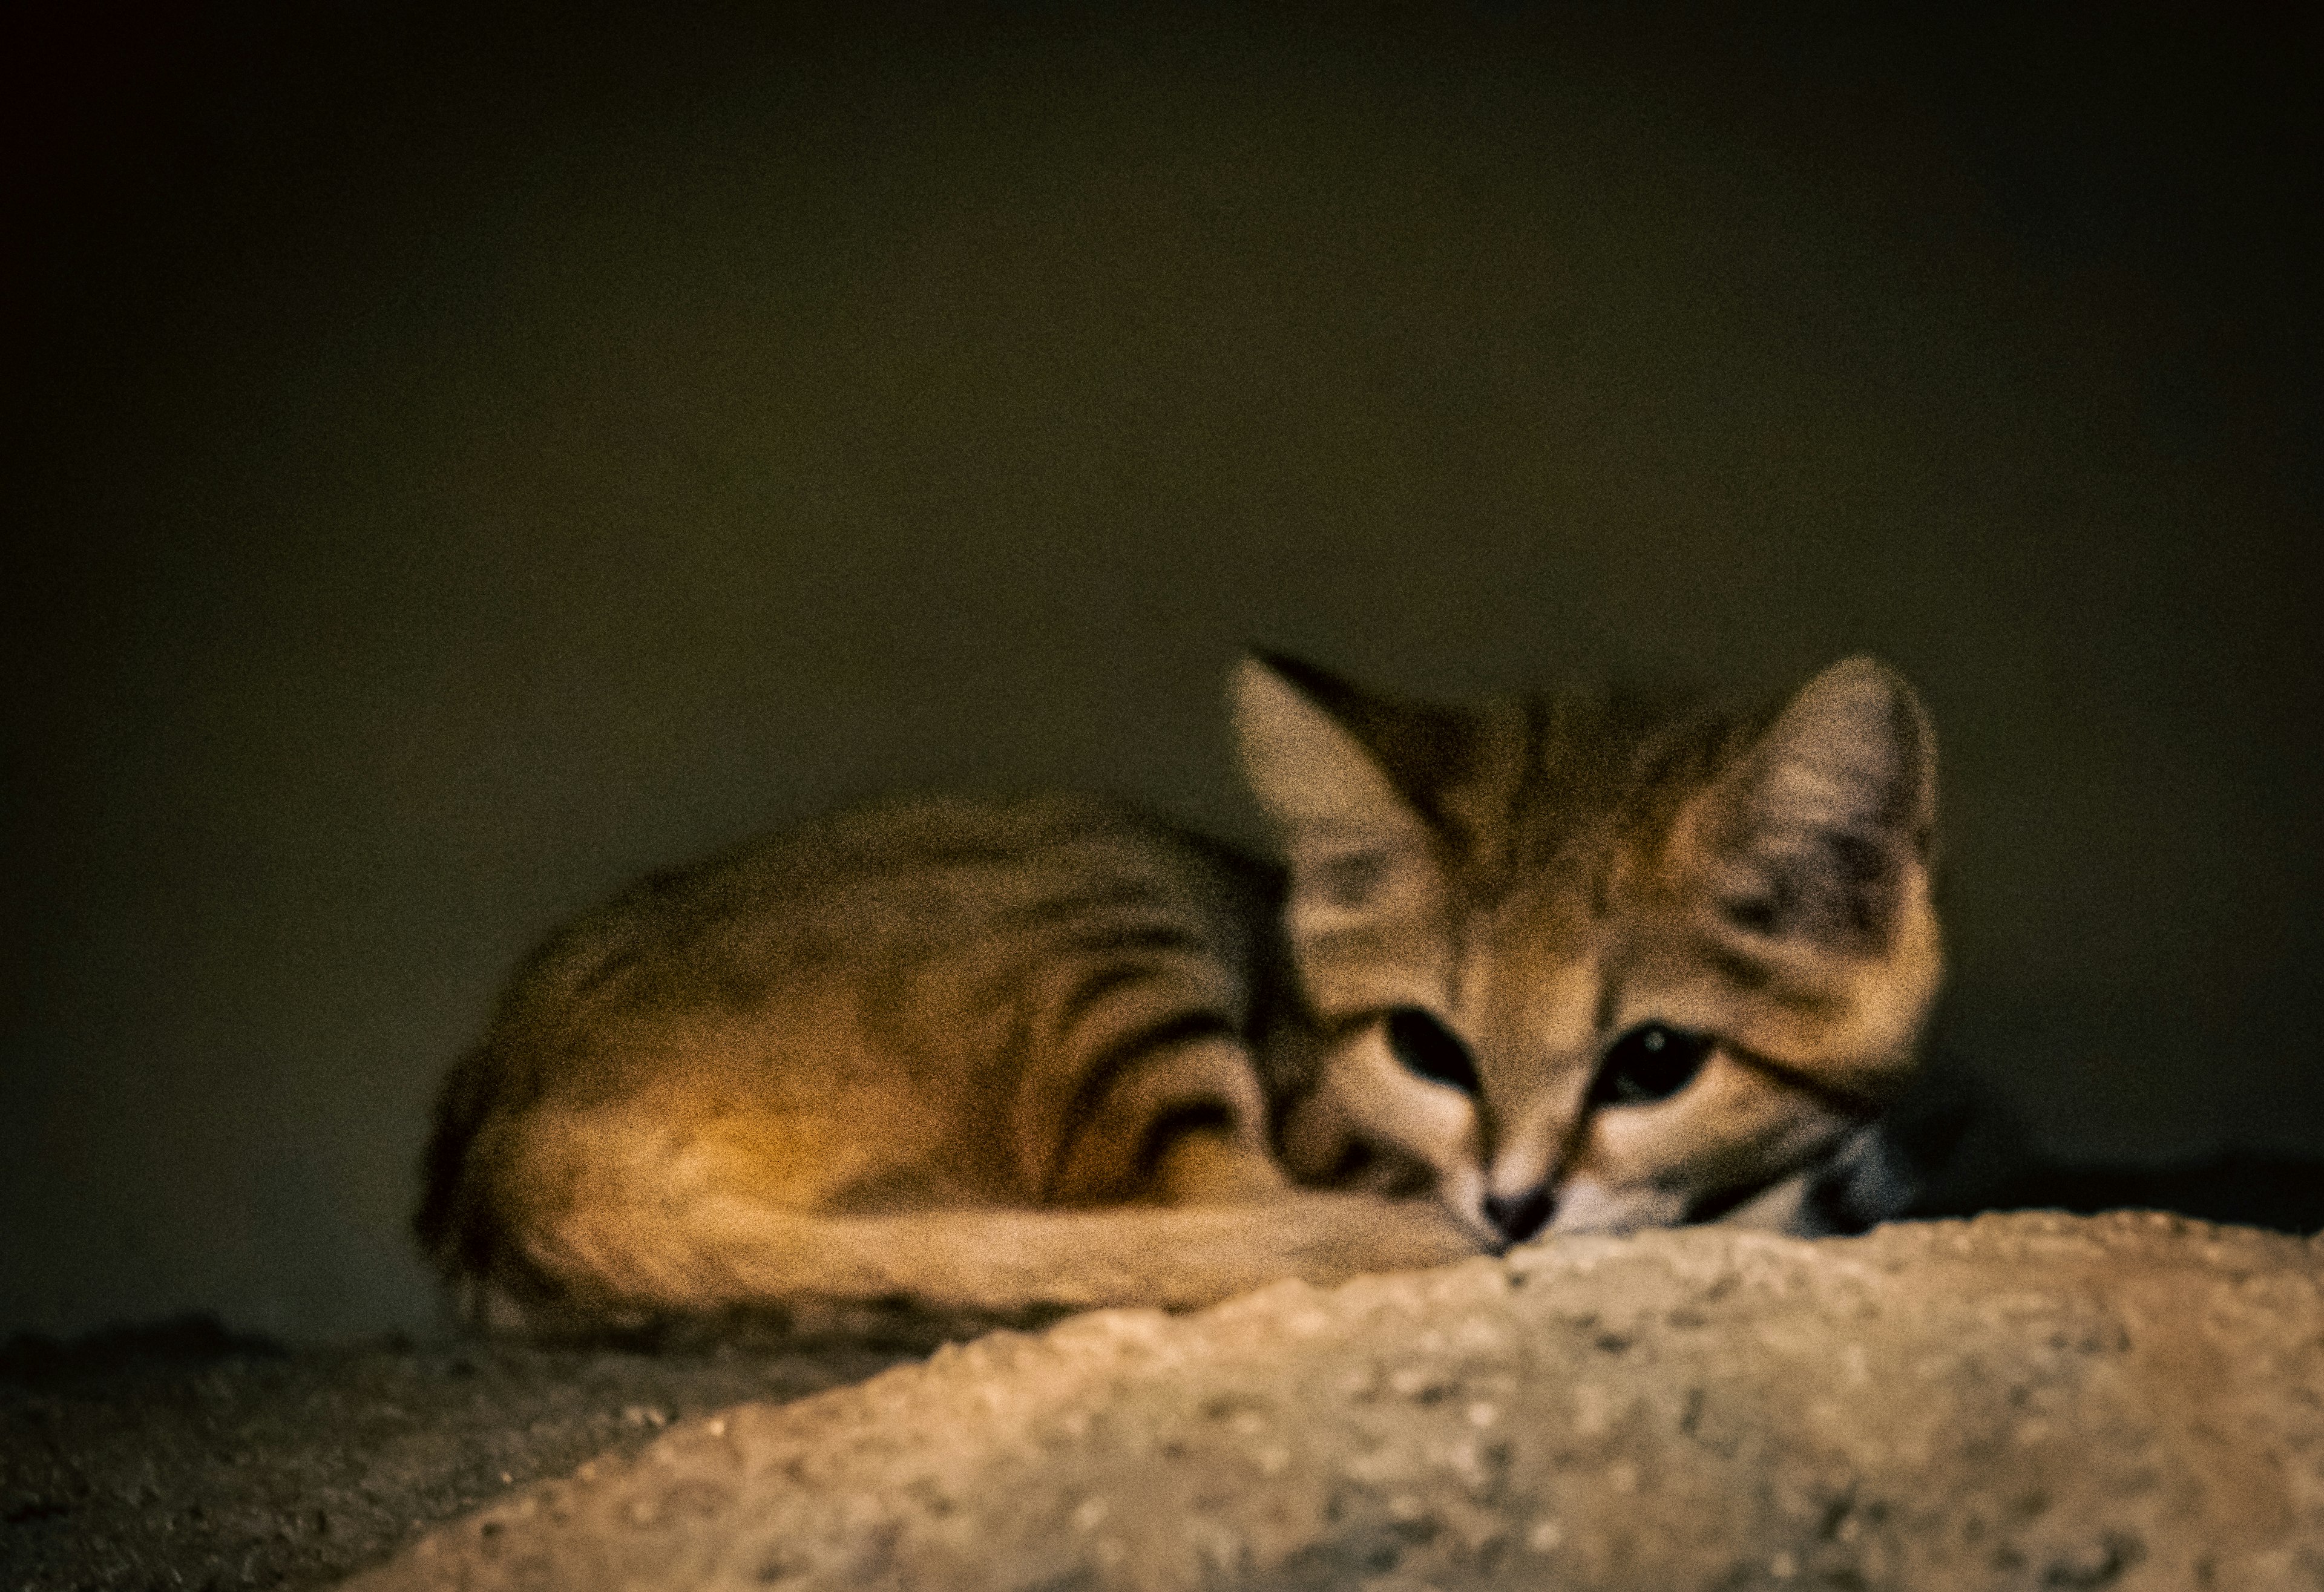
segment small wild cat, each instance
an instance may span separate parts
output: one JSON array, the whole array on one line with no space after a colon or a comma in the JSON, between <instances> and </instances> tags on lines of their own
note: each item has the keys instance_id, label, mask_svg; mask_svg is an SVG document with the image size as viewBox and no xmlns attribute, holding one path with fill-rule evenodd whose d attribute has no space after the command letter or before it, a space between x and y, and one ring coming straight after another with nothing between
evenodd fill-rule
<instances>
[{"instance_id":1,"label":"small wild cat","mask_svg":"<svg viewBox=\"0 0 2324 1592\"><path fill-rule=\"evenodd\" d=\"M1462 709L1403 703L1271 656L1240 665L1232 693L1244 768L1286 842L1287 875L1127 809L1093 799L927 801L851 811L647 880L558 934L515 977L480 1047L454 1068L439 1099L418 1233L476 1324L547 1333L906 1302L934 1311L1008 1316L1103 1304L1199 1305L1286 1275L1319 1280L1435 1263L1551 1233L1729 1219L1808 1232L1860 1229L1899 1201L1877 1139L1877 1114L1905 1078L1942 966L1931 890L1934 740L1911 688L1863 658L1826 669L1778 712L1748 719L1655 712L1628 698L1548 695Z\"/></svg>"}]
</instances>

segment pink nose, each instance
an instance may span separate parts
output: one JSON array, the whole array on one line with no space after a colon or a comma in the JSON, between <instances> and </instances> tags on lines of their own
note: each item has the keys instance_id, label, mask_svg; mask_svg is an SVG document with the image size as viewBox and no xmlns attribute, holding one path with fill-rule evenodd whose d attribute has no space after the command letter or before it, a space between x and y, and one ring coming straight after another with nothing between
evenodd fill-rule
<instances>
[{"instance_id":1,"label":"pink nose","mask_svg":"<svg viewBox=\"0 0 2324 1592\"><path fill-rule=\"evenodd\" d=\"M1545 1184L1513 1199L1489 1194L1483 1201L1484 1213L1510 1243L1522 1242L1536 1234L1548 1219L1554 1206L1553 1194Z\"/></svg>"}]
</instances>

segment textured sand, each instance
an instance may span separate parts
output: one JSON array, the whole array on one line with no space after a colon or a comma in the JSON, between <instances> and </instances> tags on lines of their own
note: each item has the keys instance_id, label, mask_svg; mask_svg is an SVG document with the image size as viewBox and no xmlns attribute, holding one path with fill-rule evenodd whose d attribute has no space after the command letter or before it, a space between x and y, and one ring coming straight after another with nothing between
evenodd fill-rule
<instances>
[{"instance_id":1,"label":"textured sand","mask_svg":"<svg viewBox=\"0 0 2324 1592\"><path fill-rule=\"evenodd\" d=\"M601 1460L499 1502L348 1585L365 1591L461 1587L1104 1588L1554 1586L1567 1588L2324 1587L2324 1243L2163 1217L2015 1215L1894 1226L1857 1240L1809 1242L1709 1229L1573 1241L1327 1291L1287 1284L1194 1317L1101 1311L1038 1335L1001 1334L835 1392L683 1421L633 1459Z\"/></svg>"}]
</instances>

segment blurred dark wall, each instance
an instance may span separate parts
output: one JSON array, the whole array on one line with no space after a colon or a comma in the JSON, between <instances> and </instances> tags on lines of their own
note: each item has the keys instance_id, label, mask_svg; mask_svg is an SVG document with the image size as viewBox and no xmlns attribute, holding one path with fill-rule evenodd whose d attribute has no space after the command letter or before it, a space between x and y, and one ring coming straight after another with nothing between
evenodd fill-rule
<instances>
[{"instance_id":1,"label":"blurred dark wall","mask_svg":"<svg viewBox=\"0 0 2324 1592\"><path fill-rule=\"evenodd\" d=\"M194 1306L300 1337L427 1322L431 1298L403 1233L428 1097L515 957L558 920L642 870L856 794L904 786L1108 785L1251 836L1222 738L1222 671L1256 640L1406 689L1459 694L1579 675L1778 690L1853 649L1883 653L1922 686L1943 737L1953 976L1941 1040L2064 1152L2159 1158L2227 1144L2324 1152L2318 966L2317 301L2301 228L2319 207L2314 23L2184 8L1876 22L1862 8L1609 6L763 8L661 21L511 9L482 20L383 3L330 11L119 14L32 38L12 68L6 322L5 1055L0 1086L0 1326L60 1330Z\"/></svg>"}]
</instances>

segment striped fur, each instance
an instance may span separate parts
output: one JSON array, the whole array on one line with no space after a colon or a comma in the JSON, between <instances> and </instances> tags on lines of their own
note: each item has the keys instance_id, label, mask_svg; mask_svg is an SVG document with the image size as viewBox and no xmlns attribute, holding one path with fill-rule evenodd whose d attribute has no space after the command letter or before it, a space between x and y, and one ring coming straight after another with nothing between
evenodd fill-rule
<instances>
[{"instance_id":1,"label":"striped fur","mask_svg":"<svg viewBox=\"0 0 2324 1592\"><path fill-rule=\"evenodd\" d=\"M1934 739L1911 688L1885 667L1861 658L1832 666L1777 713L1748 719L1664 712L1634 699L1543 696L1462 710L1398 704L1288 659L1246 662L1238 679L1238 715L1252 783L1281 826L1292 862L1286 933L1314 1017L1328 1039L1321 1084L1286 1121L1282 1150L1299 1176L1433 1192L1489 1243L1554 1230L1613 1230L1723 1217L1805 1232L1861 1228L1901 1204L1876 1123L1907 1078L1943 963L1930 890L1935 799ZM1621 1089L1625 1061L1657 1035L1699 1059L1670 1090ZM1397 1030L1453 1048L1452 1079L1417 1076Z\"/></svg>"},{"instance_id":2,"label":"striped fur","mask_svg":"<svg viewBox=\"0 0 2324 1592\"><path fill-rule=\"evenodd\" d=\"M621 1331L742 1314L808 1322L887 1304L1002 1321L1099 1304L1200 1305L1286 1275L1319 1280L1452 1259L1553 1227L1623 1227L1721 1214L1812 1229L1818 1210L1867 1203L1868 1125L1904 1070L1938 971L1926 881L1932 754L1911 693L1877 665L1838 665L1769 724L1677 718L1560 697L1463 711L1404 706L1279 658L1244 664L1235 693L1246 767L1286 840L1289 876L1124 807L1087 797L998 804L928 800L851 811L648 880L561 932L520 971L479 1047L454 1069L440 1096L418 1232L472 1321L539 1334ZM1686 1088L1646 1104L1592 1102L1609 1041L1655 1022L1717 1039ZM1415 1069L1413 1045L1438 1046L1443 1065Z\"/></svg>"}]
</instances>

